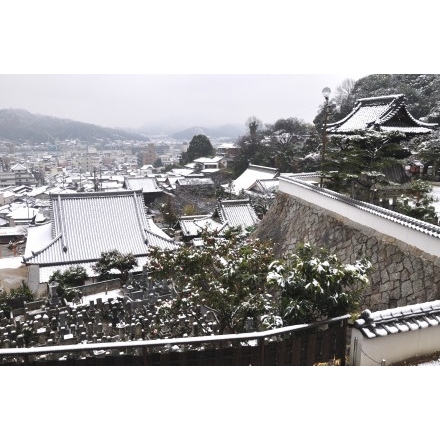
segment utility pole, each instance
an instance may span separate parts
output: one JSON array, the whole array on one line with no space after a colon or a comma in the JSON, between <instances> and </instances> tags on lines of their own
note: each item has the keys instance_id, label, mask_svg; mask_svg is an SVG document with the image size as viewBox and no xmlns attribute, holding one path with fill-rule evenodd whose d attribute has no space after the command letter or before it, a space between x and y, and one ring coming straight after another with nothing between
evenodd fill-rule
<instances>
[{"instance_id":1,"label":"utility pole","mask_svg":"<svg viewBox=\"0 0 440 440\"><path fill-rule=\"evenodd\" d=\"M96 167L93 168L94 180L94 188L95 192L98 192L98 186L96 178Z\"/></svg>"},{"instance_id":2,"label":"utility pole","mask_svg":"<svg viewBox=\"0 0 440 440\"><path fill-rule=\"evenodd\" d=\"M322 93L325 99L324 112L323 138L322 140L321 161L321 167L320 188L324 187L323 186L323 172L324 172L323 168L324 164L325 154L327 139L327 132L326 134L327 127L328 109L329 97L331 92L331 88L325 87L322 91Z\"/></svg>"}]
</instances>

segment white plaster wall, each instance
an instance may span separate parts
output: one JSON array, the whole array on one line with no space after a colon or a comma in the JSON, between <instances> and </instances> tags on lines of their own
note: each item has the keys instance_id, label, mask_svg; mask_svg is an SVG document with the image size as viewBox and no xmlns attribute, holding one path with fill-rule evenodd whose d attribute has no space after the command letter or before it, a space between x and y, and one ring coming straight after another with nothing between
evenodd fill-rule
<instances>
[{"instance_id":1,"label":"white plaster wall","mask_svg":"<svg viewBox=\"0 0 440 440\"><path fill-rule=\"evenodd\" d=\"M311 190L307 186L279 177L279 190L287 194L300 198L344 217L361 225L372 228L379 232L387 235L417 248L431 255L440 256L440 238L435 237L428 234L397 223L389 219L348 204L344 203L332 198L326 194ZM389 211L391 215L394 212Z\"/></svg>"},{"instance_id":2,"label":"white plaster wall","mask_svg":"<svg viewBox=\"0 0 440 440\"><path fill-rule=\"evenodd\" d=\"M353 328L352 331L350 353L350 365L363 366L378 366L384 359L387 365L405 360L414 357L427 354L431 354L440 350L440 326L436 326L413 331L401 332L383 337L378 337L370 339L364 337L358 329ZM354 343L356 336L358 340L357 356ZM356 354L356 359L353 358Z\"/></svg>"}]
</instances>

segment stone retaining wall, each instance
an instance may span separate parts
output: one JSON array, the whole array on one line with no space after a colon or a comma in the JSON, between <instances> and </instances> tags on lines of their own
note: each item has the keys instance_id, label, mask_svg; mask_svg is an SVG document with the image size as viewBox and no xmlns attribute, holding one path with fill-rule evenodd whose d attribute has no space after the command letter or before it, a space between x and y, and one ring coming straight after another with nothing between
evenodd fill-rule
<instances>
[{"instance_id":1,"label":"stone retaining wall","mask_svg":"<svg viewBox=\"0 0 440 440\"><path fill-rule=\"evenodd\" d=\"M76 289L80 290L83 296L93 295L94 294L117 289L121 288L121 279L113 279L111 280L103 281L84 285L76 287Z\"/></svg>"},{"instance_id":2,"label":"stone retaining wall","mask_svg":"<svg viewBox=\"0 0 440 440\"><path fill-rule=\"evenodd\" d=\"M371 262L374 268L370 277L371 284L364 294L361 306L374 311L440 299L440 258L424 253L422 250L373 229L351 221L340 214L336 214L299 198L279 191L275 201L269 211L259 224L253 236L262 239L270 239L274 244L274 251L276 255L294 251L297 245L307 242L319 247L324 247L334 253L345 263L353 263L358 256L366 256Z\"/></svg>"}]
</instances>

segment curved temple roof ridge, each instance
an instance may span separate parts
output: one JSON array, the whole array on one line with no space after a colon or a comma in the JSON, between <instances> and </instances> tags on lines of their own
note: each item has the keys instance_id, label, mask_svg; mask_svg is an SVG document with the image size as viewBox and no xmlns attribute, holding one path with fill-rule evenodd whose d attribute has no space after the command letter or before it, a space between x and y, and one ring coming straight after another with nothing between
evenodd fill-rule
<instances>
[{"instance_id":1,"label":"curved temple roof ridge","mask_svg":"<svg viewBox=\"0 0 440 440\"><path fill-rule=\"evenodd\" d=\"M413 135L418 134L428 133L438 126L438 124L424 122L413 117L406 107L406 97L402 94L357 99L353 108L353 110L346 116L337 122L326 124L326 130L328 134L353 134L360 131L376 130L377 131L400 131L404 133Z\"/></svg>"}]
</instances>

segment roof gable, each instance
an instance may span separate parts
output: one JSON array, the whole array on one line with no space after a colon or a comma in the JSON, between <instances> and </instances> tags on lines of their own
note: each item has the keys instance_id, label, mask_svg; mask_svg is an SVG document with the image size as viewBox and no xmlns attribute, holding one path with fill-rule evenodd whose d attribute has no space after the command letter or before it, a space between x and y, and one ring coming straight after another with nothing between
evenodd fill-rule
<instances>
[{"instance_id":1,"label":"roof gable","mask_svg":"<svg viewBox=\"0 0 440 440\"><path fill-rule=\"evenodd\" d=\"M23 165L19 163L16 164L12 166L11 167L11 171L28 171L28 169Z\"/></svg>"},{"instance_id":2,"label":"roof gable","mask_svg":"<svg viewBox=\"0 0 440 440\"><path fill-rule=\"evenodd\" d=\"M404 94L358 99L351 113L339 121L331 124L327 124L327 132L330 134L351 134L355 132L368 130L387 131L397 131L410 134L417 134L428 133L438 125L436 124L428 124L416 119L411 115L406 107Z\"/></svg>"},{"instance_id":3,"label":"roof gable","mask_svg":"<svg viewBox=\"0 0 440 440\"><path fill-rule=\"evenodd\" d=\"M273 179L279 175L278 169L250 164L249 164L248 168L236 179L232 182L233 186L232 190L233 190L235 194L239 194L243 190L247 190L253 186L257 180L266 179Z\"/></svg>"},{"instance_id":4,"label":"roof gable","mask_svg":"<svg viewBox=\"0 0 440 440\"><path fill-rule=\"evenodd\" d=\"M210 215L202 215L200 216L182 216L179 220L179 224L181 228L183 235L187 237L194 237L199 236L204 229L210 232L220 231L226 226L212 219Z\"/></svg>"},{"instance_id":5,"label":"roof gable","mask_svg":"<svg viewBox=\"0 0 440 440\"><path fill-rule=\"evenodd\" d=\"M224 200L219 202L218 207L218 214L222 222L227 224L231 227L240 227L245 228L255 226L259 221L258 217L249 199L243 199L239 200Z\"/></svg>"}]
</instances>

